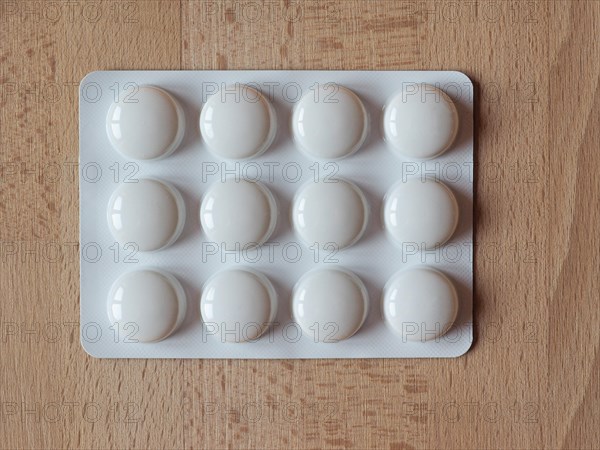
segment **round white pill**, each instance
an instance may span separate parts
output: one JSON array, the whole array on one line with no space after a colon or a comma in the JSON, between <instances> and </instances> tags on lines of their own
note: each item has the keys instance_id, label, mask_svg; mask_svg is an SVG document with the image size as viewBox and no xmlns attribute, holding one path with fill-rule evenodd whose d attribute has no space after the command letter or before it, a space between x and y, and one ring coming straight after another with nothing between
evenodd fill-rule
<instances>
[{"instance_id":1,"label":"round white pill","mask_svg":"<svg viewBox=\"0 0 600 450\"><path fill-rule=\"evenodd\" d=\"M351 90L333 83L328 83L311 89L303 96L294 108L292 119L292 128L293 136L298 147L310 157L318 159L336 160L349 156L358 150L365 140L368 129L368 120L366 110L359 97Z\"/></svg>"},{"instance_id":2,"label":"round white pill","mask_svg":"<svg viewBox=\"0 0 600 450\"><path fill-rule=\"evenodd\" d=\"M118 278L112 286L108 296L108 314L110 322L118 325L121 337L130 341L149 342L159 341L171 335L179 326L185 317L186 309L186 296L183 288L177 279L172 275L164 271L147 269L127 273Z\"/></svg>"},{"instance_id":3,"label":"round white pill","mask_svg":"<svg viewBox=\"0 0 600 450\"><path fill-rule=\"evenodd\" d=\"M254 340L260 337L274 320L277 309L277 298L275 289L267 277L260 273L250 269L226 269L212 276L204 285L201 297L200 305L201 315L204 322L213 326L216 333L224 342L241 342Z\"/></svg>"},{"instance_id":4,"label":"round white pill","mask_svg":"<svg viewBox=\"0 0 600 450\"><path fill-rule=\"evenodd\" d=\"M450 147L456 136L458 129L458 115L457 110L453 102L447 94L433 86L426 84L410 83L400 92L391 98L384 109L383 122L384 137L396 153L410 159L424 160L433 158L440 155Z\"/></svg>"},{"instance_id":5,"label":"round white pill","mask_svg":"<svg viewBox=\"0 0 600 450\"><path fill-rule=\"evenodd\" d=\"M426 267L418 267L397 272L386 284L383 293L383 312L386 323L395 332L406 340L415 341L424 341L438 338L448 331L456 319L458 308L458 300L455 288L450 280L442 273L434 269Z\"/></svg>"},{"instance_id":6,"label":"round white pill","mask_svg":"<svg viewBox=\"0 0 600 450\"><path fill-rule=\"evenodd\" d=\"M302 187L296 195L292 207L291 215L294 228L302 240L309 246L316 243L325 249L333 246L337 249L345 248L357 242L364 232L368 221L368 205L365 197L361 190L354 183L341 179L335 180L322 180L318 182L310 182Z\"/></svg>"},{"instance_id":7,"label":"round white pill","mask_svg":"<svg viewBox=\"0 0 600 450\"><path fill-rule=\"evenodd\" d=\"M311 337L316 342L330 343L349 338L358 331L367 316L368 306L368 293L363 283L358 276L351 272L343 269L316 269L306 274L298 281L293 290L292 307L293 320L302 328L304 334Z\"/></svg>"},{"instance_id":8,"label":"round white pill","mask_svg":"<svg viewBox=\"0 0 600 450\"><path fill-rule=\"evenodd\" d=\"M227 250L240 250L261 245L268 240L276 225L277 209L275 200L268 188L259 182L230 178L222 182L216 182L209 188L202 201L200 211L201 225L210 240L219 245L224 245Z\"/></svg>"},{"instance_id":9,"label":"round white pill","mask_svg":"<svg viewBox=\"0 0 600 450\"><path fill-rule=\"evenodd\" d=\"M115 191L110 198L107 212L109 228L113 236L119 243L124 244L132 243L138 246L138 251L153 251L165 248L175 242L181 233L185 222L185 208L183 198L176 188L167 183L153 179L140 179L135 183L123 183Z\"/></svg>"},{"instance_id":10,"label":"round white pill","mask_svg":"<svg viewBox=\"0 0 600 450\"><path fill-rule=\"evenodd\" d=\"M258 156L270 146L276 134L276 116L273 108L269 101L257 90L247 85L237 83L225 87L209 97L201 112L200 119L200 132L211 153L218 157L225 159L240 160Z\"/></svg>"},{"instance_id":11,"label":"round white pill","mask_svg":"<svg viewBox=\"0 0 600 450\"><path fill-rule=\"evenodd\" d=\"M429 178L423 180L417 178L404 182L400 182L396 184L389 190L384 199L383 220L388 235L399 245L414 244L420 249L431 249L446 242L453 234L457 226L459 213L456 198L449 188L444 184Z\"/></svg>"},{"instance_id":12,"label":"round white pill","mask_svg":"<svg viewBox=\"0 0 600 450\"><path fill-rule=\"evenodd\" d=\"M120 95L119 100L110 106L106 121L106 128L109 140L114 148L125 157L134 160L150 160L163 158L172 153L180 144L184 136L185 124L184 112L181 106L170 94L163 90L152 86L140 86L136 91L126 90Z\"/></svg>"}]
</instances>

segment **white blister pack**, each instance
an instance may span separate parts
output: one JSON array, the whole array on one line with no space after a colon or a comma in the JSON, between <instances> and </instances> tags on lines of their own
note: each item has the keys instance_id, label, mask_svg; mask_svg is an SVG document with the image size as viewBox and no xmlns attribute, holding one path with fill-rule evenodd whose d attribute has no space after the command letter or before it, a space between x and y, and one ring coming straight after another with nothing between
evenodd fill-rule
<instances>
[{"instance_id":1,"label":"white blister pack","mask_svg":"<svg viewBox=\"0 0 600 450\"><path fill-rule=\"evenodd\" d=\"M473 85L466 75L451 71L102 71L88 74L80 84L80 269L81 342L87 353L100 358L377 358L454 357L464 354L472 344L473 262Z\"/></svg>"}]
</instances>

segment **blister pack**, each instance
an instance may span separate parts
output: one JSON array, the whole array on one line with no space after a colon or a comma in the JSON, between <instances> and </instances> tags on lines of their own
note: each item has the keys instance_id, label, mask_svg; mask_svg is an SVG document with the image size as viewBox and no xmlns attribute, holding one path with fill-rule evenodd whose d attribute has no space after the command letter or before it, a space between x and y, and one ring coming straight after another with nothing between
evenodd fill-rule
<instances>
[{"instance_id":1,"label":"blister pack","mask_svg":"<svg viewBox=\"0 0 600 450\"><path fill-rule=\"evenodd\" d=\"M455 357L464 354L472 343L473 259L473 85L463 73L450 71L101 71L88 74L80 84L80 156L81 342L88 354L104 358L374 358Z\"/></svg>"}]
</instances>

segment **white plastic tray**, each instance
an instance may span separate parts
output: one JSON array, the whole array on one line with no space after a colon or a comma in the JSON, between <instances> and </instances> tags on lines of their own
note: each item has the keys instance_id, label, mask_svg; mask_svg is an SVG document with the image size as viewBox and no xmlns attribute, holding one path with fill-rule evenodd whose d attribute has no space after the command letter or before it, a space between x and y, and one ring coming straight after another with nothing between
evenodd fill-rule
<instances>
[{"instance_id":1,"label":"white plastic tray","mask_svg":"<svg viewBox=\"0 0 600 450\"><path fill-rule=\"evenodd\" d=\"M473 106L473 85L466 75L452 71L103 71L90 73L82 80L80 88L80 161L81 343L91 356L106 358L384 358L455 357L464 354L472 344ZM276 195L280 210L277 229L259 258L255 250L237 255L202 255L204 236L199 221L200 200L208 185L224 176L237 175L255 177L258 168L263 172L260 178ZM353 156L332 163L311 161L296 148L291 138L289 122L294 104L312 86L330 82L338 83L354 91L363 101L370 117L370 131L365 143ZM218 87L237 82L257 87L271 99L277 113L278 133L272 146L258 158L241 162L222 162L211 156L200 136L198 122L203 102ZM276 324L258 341L240 344L222 343L220 337L208 334L198 312L202 284L218 270L235 265L248 266L265 273L275 285L279 299ZM186 132L182 145L170 156L160 161L136 162L124 160L111 146L105 132L106 113L116 94L147 84L165 89L180 101L186 113ZM333 254L308 248L294 235L289 218L289 210L295 191L308 180L329 175L347 178L356 183L367 196L372 214L366 233L356 245ZM183 233L174 245L156 253L140 253L115 243L107 227L106 208L110 195L121 182L132 182L143 177L156 177L170 182L182 192L186 203L187 219ZM460 122L458 135L452 147L440 157L424 162L403 161L388 149L381 132L382 109L388 98L405 87L407 83L429 83L445 91L457 105ZM290 312L290 296L294 284L307 270L326 266L341 266L357 274L367 286L370 299L369 314L362 328L349 339L335 343L318 343L293 323ZM165 340L155 343L137 343L134 336L125 336L109 323L107 313L107 295L112 283L122 273L144 267L156 267L171 272L182 282L188 298L187 315L180 329ZM398 270L417 264L428 264L448 275L457 288L460 303L458 317L452 329L439 339L425 342L407 342L387 328L382 318L381 293L386 281ZM412 247L400 248L389 242L382 225L381 208L384 194L397 181L408 176L435 176L452 189L458 200L460 212L458 228L450 241L436 250L421 252Z\"/></svg>"}]
</instances>

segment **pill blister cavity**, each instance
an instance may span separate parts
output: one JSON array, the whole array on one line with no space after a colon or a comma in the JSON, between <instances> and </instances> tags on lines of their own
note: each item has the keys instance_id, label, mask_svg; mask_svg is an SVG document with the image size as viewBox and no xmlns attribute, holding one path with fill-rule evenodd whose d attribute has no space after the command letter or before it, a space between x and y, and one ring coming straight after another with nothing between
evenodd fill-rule
<instances>
[{"instance_id":1,"label":"pill blister cavity","mask_svg":"<svg viewBox=\"0 0 600 450\"><path fill-rule=\"evenodd\" d=\"M348 247L357 242L363 234L368 223L369 209L365 196L359 187L350 181L343 179L324 179L317 182L309 182L301 187L294 199L291 212L293 227L300 238L309 247L316 243L323 248L336 250Z\"/></svg>"},{"instance_id":2,"label":"pill blister cavity","mask_svg":"<svg viewBox=\"0 0 600 450\"><path fill-rule=\"evenodd\" d=\"M277 207L274 197L268 188L263 183L233 178L213 183L205 194L201 204L200 213L201 225L209 240L215 245L229 251L238 251L262 245L270 236L275 228L277 216Z\"/></svg>"},{"instance_id":3,"label":"pill blister cavity","mask_svg":"<svg viewBox=\"0 0 600 450\"><path fill-rule=\"evenodd\" d=\"M441 155L451 146L455 139L458 129L458 113L455 105L451 98L441 90L429 84L406 83L404 89L393 96L385 106L383 117L383 127L384 137L394 152L404 158L412 160L427 160Z\"/></svg>"},{"instance_id":4,"label":"pill blister cavity","mask_svg":"<svg viewBox=\"0 0 600 450\"><path fill-rule=\"evenodd\" d=\"M409 245L420 250L428 250L444 244L454 234L459 218L459 211L456 199L451 190L443 183L432 178L422 179L419 177L396 183L385 196L383 210L383 221L388 236L398 245L402 247Z\"/></svg>"},{"instance_id":5,"label":"pill blister cavity","mask_svg":"<svg viewBox=\"0 0 600 450\"><path fill-rule=\"evenodd\" d=\"M127 342L140 342L144 343L160 341L171 335L179 326L185 317L186 309L186 298L184 290L179 281L172 275L161 270L146 269L126 273L117 279L111 287L108 297L108 315L110 323L118 327L120 337Z\"/></svg>"},{"instance_id":6,"label":"pill blister cavity","mask_svg":"<svg viewBox=\"0 0 600 450\"><path fill-rule=\"evenodd\" d=\"M344 269L336 268L334 269L316 269L305 274L296 284L293 291L292 308L294 320L301 327L303 334L316 342L327 343L334 343L348 338L355 334L361 327L367 315L368 309L368 294L364 284L356 274Z\"/></svg>"},{"instance_id":7,"label":"pill blister cavity","mask_svg":"<svg viewBox=\"0 0 600 450\"><path fill-rule=\"evenodd\" d=\"M456 319L458 308L458 299L456 290L453 284L442 272L426 266L402 270L390 278L383 291L382 306L385 321L392 331L406 341L418 341L423 342L437 339L445 334L451 327Z\"/></svg>"},{"instance_id":8,"label":"pill blister cavity","mask_svg":"<svg viewBox=\"0 0 600 450\"><path fill-rule=\"evenodd\" d=\"M368 129L368 118L364 105L358 96L348 88L334 83L316 85L305 94L294 108L292 119L292 133L297 146L307 155L311 158L321 160L338 160L349 156L356 152L362 145L366 137Z\"/></svg>"},{"instance_id":9,"label":"pill blister cavity","mask_svg":"<svg viewBox=\"0 0 600 450\"><path fill-rule=\"evenodd\" d=\"M106 131L110 142L115 149L124 157L131 160L152 160L164 158L172 153L180 144L183 138L185 129L185 121L183 109L175 98L164 90L153 86L141 86L134 90L124 90L115 102L110 105L106 120Z\"/></svg>"},{"instance_id":10,"label":"pill blister cavity","mask_svg":"<svg viewBox=\"0 0 600 450\"><path fill-rule=\"evenodd\" d=\"M263 273L247 268L222 270L211 277L205 284L203 288L200 303L201 314L206 334L224 343L238 343L257 340L271 325L277 312L277 297L275 289L270 281Z\"/></svg>"},{"instance_id":11,"label":"pill blister cavity","mask_svg":"<svg viewBox=\"0 0 600 450\"><path fill-rule=\"evenodd\" d=\"M107 212L109 229L116 240L123 245L133 243L138 251L147 252L163 249L175 242L181 233L185 222L185 208L183 198L177 189L168 183L154 179L140 179L133 183L123 183L114 192L109 201Z\"/></svg>"},{"instance_id":12,"label":"pill blister cavity","mask_svg":"<svg viewBox=\"0 0 600 450\"><path fill-rule=\"evenodd\" d=\"M247 85L237 83L222 88L208 98L200 113L200 133L210 152L219 158L227 160L242 160L259 156L271 145L276 134L277 126L276 116L270 102L261 92Z\"/></svg>"}]
</instances>

